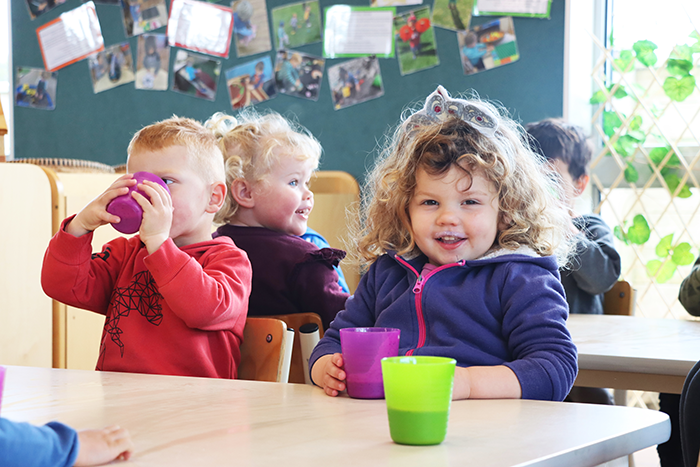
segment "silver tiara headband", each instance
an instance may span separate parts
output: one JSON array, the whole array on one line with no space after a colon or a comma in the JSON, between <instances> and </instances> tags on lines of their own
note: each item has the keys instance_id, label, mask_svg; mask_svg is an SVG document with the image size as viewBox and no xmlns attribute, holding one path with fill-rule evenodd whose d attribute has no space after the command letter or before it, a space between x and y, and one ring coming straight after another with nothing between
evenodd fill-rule
<instances>
[{"instance_id":1,"label":"silver tiara headband","mask_svg":"<svg viewBox=\"0 0 700 467\"><path fill-rule=\"evenodd\" d=\"M498 126L498 120L491 110L476 101L469 101L462 99L452 99L444 87L439 85L435 91L427 97L423 108L409 117L404 124L408 131L420 126L446 121L451 115L466 122L482 134L488 137L494 137Z\"/></svg>"}]
</instances>

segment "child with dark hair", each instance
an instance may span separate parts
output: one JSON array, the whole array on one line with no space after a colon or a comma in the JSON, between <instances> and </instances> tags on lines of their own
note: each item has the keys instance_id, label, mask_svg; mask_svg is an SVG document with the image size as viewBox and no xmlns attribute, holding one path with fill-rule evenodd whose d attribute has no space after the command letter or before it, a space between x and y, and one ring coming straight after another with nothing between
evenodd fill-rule
<instances>
[{"instance_id":1,"label":"child with dark hair","mask_svg":"<svg viewBox=\"0 0 700 467\"><path fill-rule=\"evenodd\" d=\"M598 214L579 215L574 211L574 199L581 195L589 182L588 167L592 154L592 146L581 128L559 119L548 119L526 125L532 149L548 159L553 171L557 173L571 218L569 230L575 242L575 250L569 266L560 270L570 312L574 314L603 314L603 294L612 288L619 278L621 270L621 259L614 245L614 238L611 230ZM570 401L612 404L609 392L604 389L575 387L569 397Z\"/></svg>"}]
</instances>

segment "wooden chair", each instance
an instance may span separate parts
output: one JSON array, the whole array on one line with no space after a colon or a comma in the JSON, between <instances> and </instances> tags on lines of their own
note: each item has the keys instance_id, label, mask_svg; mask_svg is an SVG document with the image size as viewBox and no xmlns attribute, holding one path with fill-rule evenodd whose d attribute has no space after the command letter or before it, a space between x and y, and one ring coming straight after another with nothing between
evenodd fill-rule
<instances>
[{"instance_id":1,"label":"wooden chair","mask_svg":"<svg viewBox=\"0 0 700 467\"><path fill-rule=\"evenodd\" d=\"M299 330L302 325L310 323L317 324L319 331L319 338L323 336L323 328L321 319L319 315L315 313L295 313L297 314L277 315L270 317L284 321L288 328L294 329L294 341L291 356L291 360L289 376L289 382L304 384L305 380L304 374L305 370L301 348L301 340L299 334Z\"/></svg>"},{"instance_id":2,"label":"wooden chair","mask_svg":"<svg viewBox=\"0 0 700 467\"><path fill-rule=\"evenodd\" d=\"M359 204L359 196L360 190L357 181L348 173L340 171L318 171L311 180L310 188L314 195L314 208L310 214L308 224L313 229L320 233L329 243L333 248L346 249L345 241L348 237L348 233L352 227L352 223L359 220L348 216L348 208ZM355 291L360 278L359 270L343 261L341 266L351 293Z\"/></svg>"},{"instance_id":3,"label":"wooden chair","mask_svg":"<svg viewBox=\"0 0 700 467\"><path fill-rule=\"evenodd\" d=\"M244 330L244 339L241 345L241 360L238 370L238 379L275 382L288 382L291 354L288 341L292 336L287 331L287 324L279 319L256 317L248 317Z\"/></svg>"},{"instance_id":4,"label":"wooden chair","mask_svg":"<svg viewBox=\"0 0 700 467\"><path fill-rule=\"evenodd\" d=\"M700 449L700 361L694 365L686 377L684 385L682 390L680 402L680 433L683 462L686 467L691 467L700 466L700 461L699 457Z\"/></svg>"},{"instance_id":5,"label":"wooden chair","mask_svg":"<svg viewBox=\"0 0 700 467\"><path fill-rule=\"evenodd\" d=\"M630 283L621 279L613 286L611 290L604 294L604 314L609 315L619 315L632 316L634 313L636 292L632 287Z\"/></svg>"}]
</instances>

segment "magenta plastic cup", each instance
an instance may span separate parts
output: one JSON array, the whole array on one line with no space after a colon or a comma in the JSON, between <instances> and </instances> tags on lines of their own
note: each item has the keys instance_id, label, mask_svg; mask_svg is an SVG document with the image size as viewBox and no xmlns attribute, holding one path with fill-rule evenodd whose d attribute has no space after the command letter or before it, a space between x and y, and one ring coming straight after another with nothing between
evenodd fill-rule
<instances>
[{"instance_id":1,"label":"magenta plastic cup","mask_svg":"<svg viewBox=\"0 0 700 467\"><path fill-rule=\"evenodd\" d=\"M2 366L0 366L0 409L1 411L2 403L2 399L4 383L5 374L6 372L6 368Z\"/></svg>"},{"instance_id":2,"label":"magenta plastic cup","mask_svg":"<svg viewBox=\"0 0 700 467\"><path fill-rule=\"evenodd\" d=\"M129 192L112 200L107 206L107 211L112 214L120 217L121 221L111 225L118 231L125 234L131 234L135 233L139 230L142 220L143 210L136 200L132 197L131 192L136 191L148 199L148 195L136 187L144 181L149 181L158 183L162 186L169 192L167 185L160 177L148 172L137 172L133 174L133 178L137 181L136 185L129 187Z\"/></svg>"},{"instance_id":3,"label":"magenta plastic cup","mask_svg":"<svg viewBox=\"0 0 700 467\"><path fill-rule=\"evenodd\" d=\"M381 363L382 358L397 356L399 346L400 330L393 328L345 328L340 330L340 336L348 396L353 398L368 399L380 399L384 397L384 392Z\"/></svg>"}]
</instances>

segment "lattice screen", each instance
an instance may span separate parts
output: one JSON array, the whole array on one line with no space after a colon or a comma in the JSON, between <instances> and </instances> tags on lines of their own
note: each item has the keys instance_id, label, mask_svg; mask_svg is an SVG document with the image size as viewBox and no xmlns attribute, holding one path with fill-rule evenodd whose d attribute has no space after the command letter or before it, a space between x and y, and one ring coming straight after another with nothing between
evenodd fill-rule
<instances>
[{"instance_id":1,"label":"lattice screen","mask_svg":"<svg viewBox=\"0 0 700 467\"><path fill-rule=\"evenodd\" d=\"M598 90L591 99L595 110L592 119L593 137L601 143L592 161L591 182L602 195L596 210L616 232L616 246L623 259L622 278L630 282L637 291L635 315L652 318L692 319L677 300L680 283L690 272L694 260L700 253L700 92L695 76L699 76L700 42L696 31L688 45L675 48L670 58L655 60L654 44L644 40L636 43L633 50L612 50L593 38L600 51L600 57L592 72L592 78ZM655 395L631 391L630 405L647 406L656 404Z\"/></svg>"}]
</instances>

